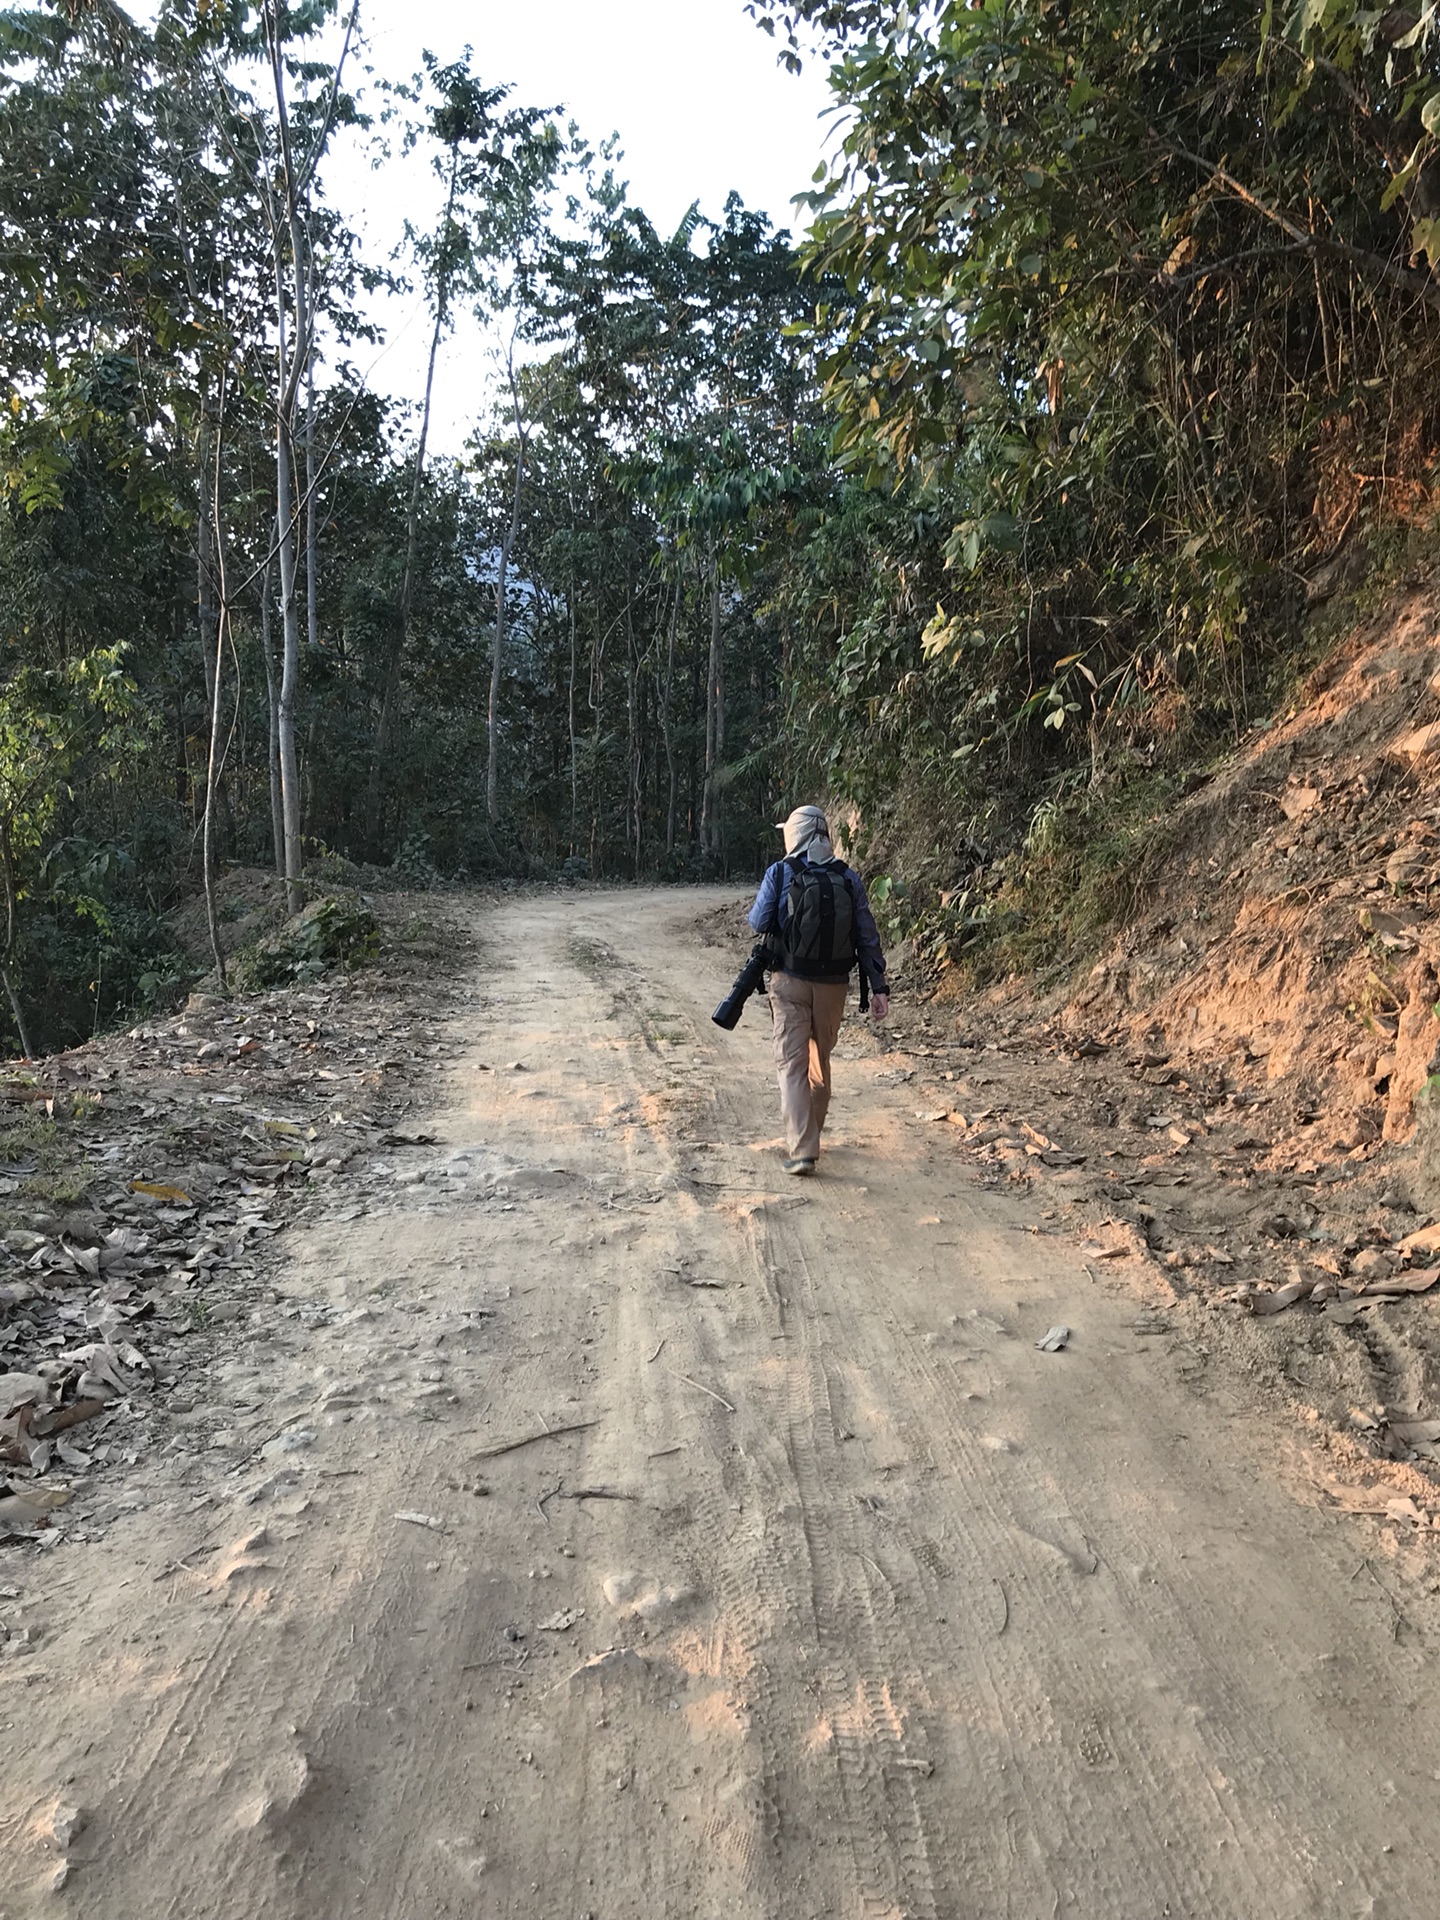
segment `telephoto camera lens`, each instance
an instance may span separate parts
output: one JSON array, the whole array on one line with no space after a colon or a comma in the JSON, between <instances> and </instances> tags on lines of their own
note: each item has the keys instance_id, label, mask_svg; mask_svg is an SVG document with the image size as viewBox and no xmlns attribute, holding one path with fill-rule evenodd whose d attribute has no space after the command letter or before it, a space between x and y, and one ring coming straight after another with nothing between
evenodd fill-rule
<instances>
[{"instance_id":1,"label":"telephoto camera lens","mask_svg":"<svg viewBox=\"0 0 1440 1920\"><path fill-rule=\"evenodd\" d=\"M733 1031L738 1024L744 1007L751 995L762 987L769 960L768 951L762 946L755 949L726 996L712 1014L712 1021L727 1031Z\"/></svg>"}]
</instances>

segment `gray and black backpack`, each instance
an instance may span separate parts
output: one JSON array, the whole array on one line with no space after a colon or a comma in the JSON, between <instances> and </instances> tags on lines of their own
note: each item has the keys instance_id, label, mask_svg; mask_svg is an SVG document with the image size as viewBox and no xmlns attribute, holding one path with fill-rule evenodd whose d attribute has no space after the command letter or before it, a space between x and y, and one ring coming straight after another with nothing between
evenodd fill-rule
<instances>
[{"instance_id":1,"label":"gray and black backpack","mask_svg":"<svg viewBox=\"0 0 1440 1920\"><path fill-rule=\"evenodd\" d=\"M787 912L774 937L782 969L805 978L834 981L847 979L859 960L854 896L845 863L837 858L823 865L787 859L790 878L785 894Z\"/></svg>"}]
</instances>

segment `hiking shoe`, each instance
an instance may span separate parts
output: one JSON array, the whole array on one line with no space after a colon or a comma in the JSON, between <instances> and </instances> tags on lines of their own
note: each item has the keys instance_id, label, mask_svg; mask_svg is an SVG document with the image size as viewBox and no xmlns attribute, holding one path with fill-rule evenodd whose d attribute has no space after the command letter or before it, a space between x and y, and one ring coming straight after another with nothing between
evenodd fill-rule
<instances>
[{"instance_id":1,"label":"hiking shoe","mask_svg":"<svg viewBox=\"0 0 1440 1920\"><path fill-rule=\"evenodd\" d=\"M801 1157L793 1157L784 1161L783 1170L788 1174L795 1176L805 1176L812 1175L815 1171L817 1163L814 1159Z\"/></svg>"}]
</instances>

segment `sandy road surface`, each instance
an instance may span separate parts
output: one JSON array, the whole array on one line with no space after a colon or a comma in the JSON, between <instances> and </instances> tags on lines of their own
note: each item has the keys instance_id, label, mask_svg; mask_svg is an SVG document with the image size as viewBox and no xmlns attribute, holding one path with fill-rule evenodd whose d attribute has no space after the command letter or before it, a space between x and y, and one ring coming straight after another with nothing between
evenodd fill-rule
<instances>
[{"instance_id":1,"label":"sandy road surface","mask_svg":"<svg viewBox=\"0 0 1440 1920\"><path fill-rule=\"evenodd\" d=\"M1358 1570L1356 1525L1310 1509L1274 1478L1275 1436L1195 1381L1183 1341L1158 1337L1129 1286L1089 1278L1074 1247L1027 1233L1015 1203L981 1193L863 1030L847 1026L824 1177L802 1186L778 1173L763 1002L728 1039L707 1023L725 963L694 946L695 895L614 893L485 907L481 929L506 963L483 978L430 1126L438 1144L395 1156L407 1179L381 1209L298 1235L288 1286L301 1315L258 1317L238 1360L270 1450L198 1486L182 1451L143 1482L147 1512L39 1564L54 1630L35 1652L0 1668L0 1913L112 1920L333 1920L501 1920L1050 1920L1255 1920L1440 1914L1440 1752L1431 1657ZM58 1801L83 1810L67 1853L45 1831ZM1053 1321L1076 1329L1068 1353L1036 1351ZM505 1441L580 1426L490 1458Z\"/></svg>"}]
</instances>

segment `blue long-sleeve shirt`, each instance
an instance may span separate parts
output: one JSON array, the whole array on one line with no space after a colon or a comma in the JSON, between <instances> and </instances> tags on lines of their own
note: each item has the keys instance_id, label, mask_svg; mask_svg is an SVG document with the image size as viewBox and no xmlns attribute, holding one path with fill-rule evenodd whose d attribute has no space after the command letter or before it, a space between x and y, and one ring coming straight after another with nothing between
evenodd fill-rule
<instances>
[{"instance_id":1,"label":"blue long-sleeve shirt","mask_svg":"<svg viewBox=\"0 0 1440 1920\"><path fill-rule=\"evenodd\" d=\"M855 903L855 929L860 962L873 993L888 992L884 958L876 925L861 876L848 866L843 869ZM771 865L765 873L748 917L749 924L756 933L764 934L784 924L788 911L789 861L781 860ZM804 854L799 857L807 865L811 864Z\"/></svg>"}]
</instances>

